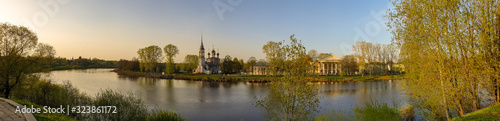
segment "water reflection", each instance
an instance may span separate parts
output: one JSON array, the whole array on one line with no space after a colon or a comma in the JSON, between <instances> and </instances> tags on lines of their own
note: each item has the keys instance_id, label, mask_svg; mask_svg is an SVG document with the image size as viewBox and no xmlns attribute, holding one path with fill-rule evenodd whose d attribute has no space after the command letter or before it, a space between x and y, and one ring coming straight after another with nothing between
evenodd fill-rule
<instances>
[{"instance_id":1,"label":"water reflection","mask_svg":"<svg viewBox=\"0 0 500 121\"><path fill-rule=\"evenodd\" d=\"M135 78L118 75L109 69L89 69L85 70L77 70L53 71L51 78L58 83L62 83L65 80L69 80L73 85L89 95L94 95L101 89L107 88L134 93L142 98L149 108L153 108L172 109L191 120L264 120L264 112L258 108L254 107L255 101L255 97L263 97L267 95L268 87L263 83L229 82L212 82L192 81L169 79L156 79L139 77ZM370 101L370 99L380 101L378 102L392 104L393 99L395 101L404 100L403 94L398 91L397 81L369 81L367 82L357 82L341 83L337 82L331 83L311 83L318 89L319 95L324 97L320 99L320 112L327 112L340 109L350 114L353 107Z\"/></svg>"}]
</instances>

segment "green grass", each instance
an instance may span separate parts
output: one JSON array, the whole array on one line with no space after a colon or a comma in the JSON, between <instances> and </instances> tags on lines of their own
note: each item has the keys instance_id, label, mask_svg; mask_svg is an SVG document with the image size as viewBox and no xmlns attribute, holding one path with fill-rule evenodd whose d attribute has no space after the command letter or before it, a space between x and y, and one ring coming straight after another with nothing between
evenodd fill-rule
<instances>
[{"instance_id":1,"label":"green grass","mask_svg":"<svg viewBox=\"0 0 500 121\"><path fill-rule=\"evenodd\" d=\"M459 117L456 117L452 119L455 121L474 120L489 121L496 120L500 120L500 103L499 103L497 104L496 104L487 108L486 108L472 112L463 116Z\"/></svg>"},{"instance_id":2,"label":"green grass","mask_svg":"<svg viewBox=\"0 0 500 121\"><path fill-rule=\"evenodd\" d=\"M68 115L56 113L33 113L33 116L39 121L76 121L76 120L68 116ZM19 100L13 100L13 101L22 105L25 105L31 107L32 104L34 108L39 108L43 110L43 107L33 103L25 101Z\"/></svg>"}]
</instances>

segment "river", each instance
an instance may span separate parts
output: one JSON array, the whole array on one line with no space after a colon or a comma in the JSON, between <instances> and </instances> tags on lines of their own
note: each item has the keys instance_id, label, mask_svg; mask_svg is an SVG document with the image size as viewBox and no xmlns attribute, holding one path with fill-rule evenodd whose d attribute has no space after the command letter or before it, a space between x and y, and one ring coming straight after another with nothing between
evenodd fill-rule
<instances>
[{"instance_id":1,"label":"river","mask_svg":"<svg viewBox=\"0 0 500 121\"><path fill-rule=\"evenodd\" d=\"M259 83L235 82L231 83L227 82L211 82L180 80L170 79L132 78L118 75L110 69L86 69L82 70L70 70L52 71L49 78L56 83L61 83L68 81L82 92L88 95L93 96L102 89L112 89L135 94L143 99L148 108L157 108L173 110L189 120L265 120L265 111L255 107L256 98L262 97L267 95L268 88L265 84ZM361 81L342 83L337 82L327 83L319 83L315 84L320 97L320 113L330 112L332 109L344 111L349 114L352 114L352 109L357 106L362 106L372 100L392 105L394 100L402 105L407 103L405 94L401 91L397 81Z\"/></svg>"}]
</instances>

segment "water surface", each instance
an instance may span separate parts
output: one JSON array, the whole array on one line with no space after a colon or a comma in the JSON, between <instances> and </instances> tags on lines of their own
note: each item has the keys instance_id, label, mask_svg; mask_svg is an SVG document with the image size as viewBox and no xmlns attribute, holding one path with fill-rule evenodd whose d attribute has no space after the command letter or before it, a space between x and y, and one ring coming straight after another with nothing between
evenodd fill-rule
<instances>
[{"instance_id":1,"label":"water surface","mask_svg":"<svg viewBox=\"0 0 500 121\"><path fill-rule=\"evenodd\" d=\"M68 81L81 91L91 96L93 96L102 89L110 89L119 90L123 92L131 92L141 97L149 108L171 109L190 120L265 120L265 112L254 106L255 102L255 97L262 97L267 95L268 87L264 84L258 83L236 82L232 83L224 82L207 82L169 79L133 78L118 75L109 69L86 69L84 70L73 70L51 71L50 78L57 83ZM406 99L403 92L399 91L398 81L364 81L366 82L332 83L318 83L314 84L318 90L321 97L320 102L320 113L330 112L333 109L337 110L341 109L347 113L352 113L352 109L357 106L362 106L366 103L372 100L382 103L392 104L396 100L400 105L406 103Z\"/></svg>"}]
</instances>

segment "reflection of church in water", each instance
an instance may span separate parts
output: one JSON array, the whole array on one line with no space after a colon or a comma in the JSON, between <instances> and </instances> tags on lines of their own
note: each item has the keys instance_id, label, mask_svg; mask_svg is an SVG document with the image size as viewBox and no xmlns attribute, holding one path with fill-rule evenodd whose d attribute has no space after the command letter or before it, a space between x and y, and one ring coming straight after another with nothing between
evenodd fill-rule
<instances>
[{"instance_id":1,"label":"reflection of church in water","mask_svg":"<svg viewBox=\"0 0 500 121\"><path fill-rule=\"evenodd\" d=\"M220 72L220 62L219 53L213 49L210 54L210 50L208 53L208 57L206 59L205 56L205 50L203 44L203 38L201 38L201 45L199 51L199 55L198 64L197 68L194 73L214 74L219 74Z\"/></svg>"}]
</instances>

